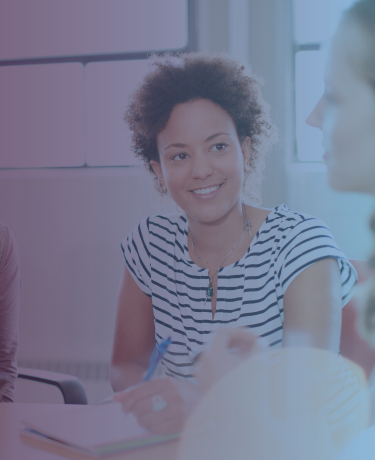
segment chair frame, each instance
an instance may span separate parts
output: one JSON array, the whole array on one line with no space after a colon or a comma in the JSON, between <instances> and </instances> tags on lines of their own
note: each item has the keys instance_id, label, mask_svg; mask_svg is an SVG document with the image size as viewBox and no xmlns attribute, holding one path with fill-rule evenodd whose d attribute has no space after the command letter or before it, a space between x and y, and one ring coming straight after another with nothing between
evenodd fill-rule
<instances>
[{"instance_id":1,"label":"chair frame","mask_svg":"<svg viewBox=\"0 0 375 460\"><path fill-rule=\"evenodd\" d=\"M85 390L81 380L74 376L50 371L20 367L18 369L18 378L44 383L55 386L61 391L65 404L74 404L87 405L87 398Z\"/></svg>"}]
</instances>

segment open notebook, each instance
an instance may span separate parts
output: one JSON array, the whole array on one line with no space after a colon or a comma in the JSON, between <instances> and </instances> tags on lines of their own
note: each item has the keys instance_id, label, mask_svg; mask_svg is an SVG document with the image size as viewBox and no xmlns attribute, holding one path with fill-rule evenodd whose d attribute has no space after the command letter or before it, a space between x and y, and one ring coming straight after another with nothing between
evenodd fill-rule
<instances>
[{"instance_id":1,"label":"open notebook","mask_svg":"<svg viewBox=\"0 0 375 460\"><path fill-rule=\"evenodd\" d=\"M169 441L177 438L180 434L157 435L151 434L139 425L133 414L124 415L120 403L112 403L94 406L84 406L68 412L39 416L22 422L26 428L21 432L25 435L57 445L96 457L100 457L127 450L134 449L158 443Z\"/></svg>"}]
</instances>

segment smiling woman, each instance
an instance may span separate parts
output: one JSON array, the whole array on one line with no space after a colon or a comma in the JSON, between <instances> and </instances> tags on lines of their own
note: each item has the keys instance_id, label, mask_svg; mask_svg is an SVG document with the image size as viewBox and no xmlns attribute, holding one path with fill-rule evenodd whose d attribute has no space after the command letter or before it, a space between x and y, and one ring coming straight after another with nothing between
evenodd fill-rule
<instances>
[{"instance_id":1,"label":"smiling woman","mask_svg":"<svg viewBox=\"0 0 375 460\"><path fill-rule=\"evenodd\" d=\"M207 99L220 106L231 118L236 128L238 138L241 142L248 136L252 141L252 154L248 161L248 179L244 185L249 184L246 196L248 200L259 204L261 179L266 154L277 138L277 131L269 115L269 107L263 99L260 89L260 79L255 74L224 54L214 55L203 53L189 53L178 57L166 55L165 57L152 57L150 61L154 68L145 78L144 83L134 94L124 118L133 133L132 139L135 155L140 157L152 173L154 173L151 161L159 161L159 152L156 137L166 125L172 110L176 105L199 99ZM163 192L158 179L155 185Z\"/></svg>"},{"instance_id":2,"label":"smiling woman","mask_svg":"<svg viewBox=\"0 0 375 460\"><path fill-rule=\"evenodd\" d=\"M267 346L277 348L284 346L313 346L338 353L341 321L341 308L350 298L357 274L336 244L329 230L323 222L310 216L292 212L284 204L269 210L244 204L244 185L247 181L251 201L259 200L260 182L266 151L275 138L273 126L260 92L258 79L228 56L194 53L155 59L154 66L134 95L125 117L133 133L133 148L155 176L159 190L167 192L182 209L183 213L148 217L138 224L122 244L125 261L124 276L120 287L111 371L112 387L117 392L140 382L154 346L171 336L172 342L162 360L163 379L141 385L119 397L126 409L135 412L141 424L156 432L167 432L179 430L187 413L198 399L195 378L194 361L220 327L247 328ZM155 395L166 402L160 412L152 408ZM347 372L342 365L340 372Z\"/></svg>"}]
</instances>

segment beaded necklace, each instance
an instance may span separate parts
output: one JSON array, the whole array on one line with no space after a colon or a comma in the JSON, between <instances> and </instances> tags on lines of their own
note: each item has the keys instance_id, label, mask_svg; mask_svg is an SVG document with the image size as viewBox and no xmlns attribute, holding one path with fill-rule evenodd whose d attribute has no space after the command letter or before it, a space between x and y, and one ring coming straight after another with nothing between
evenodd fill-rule
<instances>
[{"instance_id":1,"label":"beaded necklace","mask_svg":"<svg viewBox=\"0 0 375 460\"><path fill-rule=\"evenodd\" d=\"M243 234L245 230L249 230L249 239L253 238L251 234L251 224L248 218L246 210L246 206L242 203L243 208L245 217L244 226L241 233L239 238L225 258L221 264L217 269L212 276L209 276L209 282L208 286L206 290L206 298L204 304L206 304L208 298L213 296L215 291L213 285L213 278L219 270L224 264L227 259L236 247L240 241ZM197 260L200 261L200 259L197 254L195 250L194 245L193 235L190 229L192 248Z\"/></svg>"}]
</instances>

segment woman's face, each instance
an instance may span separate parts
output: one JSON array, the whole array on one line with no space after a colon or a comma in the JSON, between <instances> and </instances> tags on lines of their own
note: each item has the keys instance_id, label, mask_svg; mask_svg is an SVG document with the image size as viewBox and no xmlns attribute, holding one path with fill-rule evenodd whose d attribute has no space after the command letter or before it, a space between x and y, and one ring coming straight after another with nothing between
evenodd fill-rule
<instances>
[{"instance_id":1,"label":"woman's face","mask_svg":"<svg viewBox=\"0 0 375 460\"><path fill-rule=\"evenodd\" d=\"M320 128L323 133L323 146L325 150L324 159L327 165L330 186L337 190L362 192L375 194L375 91L360 73L355 64L355 60L363 59L366 52L364 38L359 27L353 24L345 24L340 26L333 39L327 61L325 76L325 92L306 121L312 126Z\"/></svg>"},{"instance_id":2,"label":"woman's face","mask_svg":"<svg viewBox=\"0 0 375 460\"><path fill-rule=\"evenodd\" d=\"M185 211L187 215L200 222L212 223L225 217L231 210L240 205L240 195L244 178L244 172L250 156L250 139L248 138L240 145L234 122L227 112L210 100L200 99L185 103L176 105L172 111L166 127L157 135L157 143L160 159L160 163L153 161L152 166L159 179L176 203Z\"/></svg>"}]
</instances>

